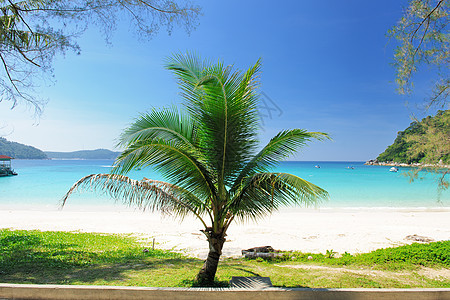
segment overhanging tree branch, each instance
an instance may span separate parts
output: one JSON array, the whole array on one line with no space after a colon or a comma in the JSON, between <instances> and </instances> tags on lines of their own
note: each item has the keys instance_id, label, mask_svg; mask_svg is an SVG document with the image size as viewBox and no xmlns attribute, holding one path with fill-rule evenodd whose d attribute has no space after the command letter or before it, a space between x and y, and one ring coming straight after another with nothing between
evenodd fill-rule
<instances>
[{"instance_id":1,"label":"overhanging tree branch","mask_svg":"<svg viewBox=\"0 0 450 300\"><path fill-rule=\"evenodd\" d=\"M447 29L450 15L449 11L450 5L448 0L410 0L408 7L397 25L388 31L388 36L395 38L399 41L399 45L395 51L394 60L393 64L396 69L396 79L398 90L401 94L407 94L411 92L413 86L412 77L421 65L430 65L436 79L436 83L432 89L432 94L427 102L427 107L436 106L443 108L448 105L448 93L444 92L448 89L449 81L448 73L450 58L450 37Z\"/></svg>"},{"instance_id":2,"label":"overhanging tree branch","mask_svg":"<svg viewBox=\"0 0 450 300\"><path fill-rule=\"evenodd\" d=\"M55 56L70 51L80 52L76 40L89 26L96 26L104 35L107 42L110 35L116 28L116 22L124 16L136 27L134 32L149 39L159 30L159 25L167 27L169 34L175 24L184 26L187 32L195 27L201 8L180 0L156 0L152 1L136 0L74 0L70 1L60 0L49 1L43 0L31 0L17 1L7 0L0 3L0 50L2 54L2 63L5 68L4 80L0 80L0 101L13 101L13 107L22 100L32 103L38 112L41 100L33 93L38 73L47 77L51 77L52 73L51 65ZM33 95L24 99L25 94Z\"/></svg>"}]
</instances>

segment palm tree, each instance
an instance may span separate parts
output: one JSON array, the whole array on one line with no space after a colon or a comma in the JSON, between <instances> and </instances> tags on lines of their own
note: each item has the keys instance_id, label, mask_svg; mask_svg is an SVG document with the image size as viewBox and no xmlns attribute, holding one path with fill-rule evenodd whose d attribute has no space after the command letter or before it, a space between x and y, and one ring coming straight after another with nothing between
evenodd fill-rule
<instances>
[{"instance_id":1,"label":"palm tree","mask_svg":"<svg viewBox=\"0 0 450 300\"><path fill-rule=\"evenodd\" d=\"M156 109L139 117L120 137L119 145L125 148L116 161L111 174L93 174L80 179L63 198L63 204L77 188L84 187L106 191L114 198L143 209L157 210L172 213L179 217L191 214L198 218L204 227L203 231L209 243L209 254L197 277L199 284L209 284L213 282L228 228L234 220L241 221L260 218L272 212L282 205L305 204L314 204L328 196L326 191L309 182L291 174L270 171L279 161L294 153L309 140L326 138L326 134L298 129L284 130L271 139L267 145L257 152L257 137L258 117L257 106L258 96L257 92L260 61L243 73L221 63L213 64L200 60L193 55L174 55L165 66L176 74L185 103L185 113L176 108ZM167 182L145 179L137 181L123 175L131 170L152 166L166 178Z\"/></svg>"}]
</instances>

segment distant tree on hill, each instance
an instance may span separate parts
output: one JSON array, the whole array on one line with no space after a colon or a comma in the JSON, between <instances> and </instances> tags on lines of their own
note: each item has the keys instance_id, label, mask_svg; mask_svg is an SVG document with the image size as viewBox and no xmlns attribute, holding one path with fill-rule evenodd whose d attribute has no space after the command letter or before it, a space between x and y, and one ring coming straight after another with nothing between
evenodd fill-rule
<instances>
[{"instance_id":1,"label":"distant tree on hill","mask_svg":"<svg viewBox=\"0 0 450 300\"><path fill-rule=\"evenodd\" d=\"M79 53L80 49L76 40L90 25L100 28L107 41L120 19L126 18L130 21L137 35L143 38L150 38L163 26L170 33L174 25L183 26L187 32L195 28L200 9L188 1L172 0L28 0L19 1L0 0L0 64L2 68L2 73L0 79L0 101L11 101L13 109L19 102L24 102L34 107L37 113L41 112L43 101L33 93L37 77L51 78L52 72L52 61L56 54L71 51Z\"/></svg>"},{"instance_id":2,"label":"distant tree on hill","mask_svg":"<svg viewBox=\"0 0 450 300\"><path fill-rule=\"evenodd\" d=\"M429 116L418 123L418 127L417 131L410 134L405 137L406 143L412 145L407 152L409 156L418 159L421 163L436 164L450 164L450 110L444 111L446 112L441 111L434 117Z\"/></svg>"}]
</instances>

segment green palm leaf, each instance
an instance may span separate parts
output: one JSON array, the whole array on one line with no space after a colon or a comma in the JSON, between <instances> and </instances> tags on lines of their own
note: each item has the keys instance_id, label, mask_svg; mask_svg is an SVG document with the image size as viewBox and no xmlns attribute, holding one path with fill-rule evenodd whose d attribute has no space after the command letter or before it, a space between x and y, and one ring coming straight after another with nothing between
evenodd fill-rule
<instances>
[{"instance_id":1,"label":"green palm leaf","mask_svg":"<svg viewBox=\"0 0 450 300\"><path fill-rule=\"evenodd\" d=\"M197 88L200 81L205 75L205 69L210 64L206 61L201 61L196 55L189 53L185 54L187 55L176 54L167 60L166 64L166 68L173 71L178 80L178 82L181 92L182 97L191 101L195 101L205 96L202 90Z\"/></svg>"},{"instance_id":2,"label":"green palm leaf","mask_svg":"<svg viewBox=\"0 0 450 300\"><path fill-rule=\"evenodd\" d=\"M228 206L235 216L241 220L250 219L257 219L275 211L281 206L304 205L309 206L318 204L319 202L328 198L328 193L321 188L297 176L286 173L257 173L250 177L245 179L240 188L233 197Z\"/></svg>"},{"instance_id":3,"label":"green palm leaf","mask_svg":"<svg viewBox=\"0 0 450 300\"><path fill-rule=\"evenodd\" d=\"M141 140L162 139L168 141L175 140L188 146L193 147L195 143L195 127L189 116L180 113L177 108L173 107L174 108L166 108L159 111L154 109L148 114L143 114L128 128L122 133L118 145L126 147Z\"/></svg>"},{"instance_id":4,"label":"green palm leaf","mask_svg":"<svg viewBox=\"0 0 450 300\"><path fill-rule=\"evenodd\" d=\"M161 139L150 139L137 142L129 146L116 160L115 166L112 171L113 173L124 174L135 168L144 168L149 166L153 167L174 184L179 185L185 189L197 195L206 201L216 194L216 190L208 170L204 163L202 163L202 159L199 153L187 145L180 142L172 140L168 141Z\"/></svg>"},{"instance_id":5,"label":"green palm leaf","mask_svg":"<svg viewBox=\"0 0 450 300\"><path fill-rule=\"evenodd\" d=\"M76 182L61 200L61 206L64 206L69 196L76 191L85 189L101 191L107 193L112 199L121 200L124 204L137 207L142 210L160 211L169 214L173 214L178 217L182 218L189 213L193 214L199 218L202 223L206 225L202 217L205 213L209 214L209 209L193 194L175 185L160 181L146 179L138 181L122 175L112 174L94 174L83 177Z\"/></svg>"},{"instance_id":6,"label":"green palm leaf","mask_svg":"<svg viewBox=\"0 0 450 300\"><path fill-rule=\"evenodd\" d=\"M189 56L183 57L177 56L175 60L168 66L178 77L183 89L188 111L194 120L199 129L199 145L212 169L216 171L217 181L222 182L226 185L231 185L236 175L251 157L256 145L256 131L258 118L256 106L258 98L256 94L257 76L260 65L260 60L244 74L231 71L231 67L225 67L222 62L200 71L201 66L198 60L194 60Z\"/></svg>"},{"instance_id":7,"label":"green palm leaf","mask_svg":"<svg viewBox=\"0 0 450 300\"><path fill-rule=\"evenodd\" d=\"M232 187L231 192L237 191L245 177L251 176L255 173L267 172L278 164L278 162L285 159L296 152L299 148L304 146L309 141L312 139L316 139L320 140L325 138L329 138L327 134L318 132L307 132L306 130L298 129L294 129L290 130L286 130L279 132L276 136L272 138L266 146L250 160L237 177Z\"/></svg>"}]
</instances>

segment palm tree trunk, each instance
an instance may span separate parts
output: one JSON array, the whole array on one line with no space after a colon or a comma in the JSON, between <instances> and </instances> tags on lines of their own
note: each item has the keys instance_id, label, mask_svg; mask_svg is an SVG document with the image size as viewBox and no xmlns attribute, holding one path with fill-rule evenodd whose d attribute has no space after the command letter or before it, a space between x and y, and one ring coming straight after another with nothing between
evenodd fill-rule
<instances>
[{"instance_id":1,"label":"palm tree trunk","mask_svg":"<svg viewBox=\"0 0 450 300\"><path fill-rule=\"evenodd\" d=\"M196 279L198 283L203 286L207 286L213 284L219 261L220 255L221 257L223 245L225 241L224 234L222 233L218 234L210 231L203 231L207 237L209 244L209 252L206 260L205 261L203 266L199 272Z\"/></svg>"}]
</instances>

